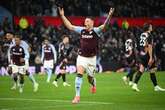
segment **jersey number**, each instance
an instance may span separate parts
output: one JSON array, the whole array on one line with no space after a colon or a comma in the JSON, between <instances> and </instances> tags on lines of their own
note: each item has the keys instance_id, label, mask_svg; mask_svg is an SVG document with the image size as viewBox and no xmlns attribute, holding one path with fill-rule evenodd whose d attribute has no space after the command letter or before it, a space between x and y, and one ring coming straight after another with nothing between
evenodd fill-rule
<instances>
[{"instance_id":1,"label":"jersey number","mask_svg":"<svg viewBox=\"0 0 165 110\"><path fill-rule=\"evenodd\" d=\"M128 40L125 42L125 47L126 51L132 50L133 46L132 45L132 41Z\"/></svg>"},{"instance_id":2,"label":"jersey number","mask_svg":"<svg viewBox=\"0 0 165 110\"><path fill-rule=\"evenodd\" d=\"M146 46L146 42L147 44L146 40L146 36L145 35L141 35L140 38L140 46Z\"/></svg>"}]
</instances>

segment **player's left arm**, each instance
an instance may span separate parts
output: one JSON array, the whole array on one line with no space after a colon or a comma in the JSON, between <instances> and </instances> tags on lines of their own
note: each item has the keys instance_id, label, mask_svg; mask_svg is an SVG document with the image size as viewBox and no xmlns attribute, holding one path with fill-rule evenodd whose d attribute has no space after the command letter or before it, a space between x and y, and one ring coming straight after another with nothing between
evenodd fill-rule
<instances>
[{"instance_id":1,"label":"player's left arm","mask_svg":"<svg viewBox=\"0 0 165 110\"><path fill-rule=\"evenodd\" d=\"M149 36L147 39L148 43L148 47L149 59L148 66L151 66L153 62L153 40L152 36Z\"/></svg>"},{"instance_id":2,"label":"player's left arm","mask_svg":"<svg viewBox=\"0 0 165 110\"><path fill-rule=\"evenodd\" d=\"M29 53L31 51L31 49L28 43L22 40L21 41L21 46L25 48L26 50L27 48Z\"/></svg>"},{"instance_id":3,"label":"player's left arm","mask_svg":"<svg viewBox=\"0 0 165 110\"><path fill-rule=\"evenodd\" d=\"M8 61L9 65L11 62L11 47L9 47L7 51Z\"/></svg>"},{"instance_id":4,"label":"player's left arm","mask_svg":"<svg viewBox=\"0 0 165 110\"><path fill-rule=\"evenodd\" d=\"M11 50L12 46L11 45L8 49L7 53L8 55L8 62L10 64L8 65L13 64L12 61L12 55L13 57L12 48Z\"/></svg>"},{"instance_id":5,"label":"player's left arm","mask_svg":"<svg viewBox=\"0 0 165 110\"><path fill-rule=\"evenodd\" d=\"M29 50L24 47L22 47L24 50L25 55L24 58L25 61L29 59L30 58L29 51Z\"/></svg>"},{"instance_id":6,"label":"player's left arm","mask_svg":"<svg viewBox=\"0 0 165 110\"><path fill-rule=\"evenodd\" d=\"M149 59L148 65L151 66L153 61L152 53L153 49L153 48L152 44L148 44L148 47Z\"/></svg>"},{"instance_id":7,"label":"player's left arm","mask_svg":"<svg viewBox=\"0 0 165 110\"><path fill-rule=\"evenodd\" d=\"M55 48L52 44L51 46L54 56L54 63L56 63L57 59L57 53Z\"/></svg>"},{"instance_id":8,"label":"player's left arm","mask_svg":"<svg viewBox=\"0 0 165 110\"><path fill-rule=\"evenodd\" d=\"M110 8L108 15L104 23L98 27L101 31L102 30L105 29L106 25L108 25L113 14L114 10L114 8Z\"/></svg>"}]
</instances>

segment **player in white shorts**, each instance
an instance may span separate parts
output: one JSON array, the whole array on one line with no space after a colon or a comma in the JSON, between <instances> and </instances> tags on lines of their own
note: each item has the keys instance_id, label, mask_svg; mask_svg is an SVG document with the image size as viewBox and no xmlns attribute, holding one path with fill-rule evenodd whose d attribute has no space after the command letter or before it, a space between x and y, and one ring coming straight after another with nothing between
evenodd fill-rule
<instances>
[{"instance_id":1,"label":"player in white shorts","mask_svg":"<svg viewBox=\"0 0 165 110\"><path fill-rule=\"evenodd\" d=\"M25 60L29 58L29 55L28 50L27 50L22 46L20 45L21 41L20 36L18 35L16 35L15 40L15 45L11 46L9 53L10 51L10 59L11 57L10 61L11 63L12 73L13 75L19 77L19 92L21 93L23 92L24 80L24 76L26 73Z\"/></svg>"},{"instance_id":2,"label":"player in white shorts","mask_svg":"<svg viewBox=\"0 0 165 110\"><path fill-rule=\"evenodd\" d=\"M29 58L25 59L25 64L26 74L29 78L30 80L33 84L33 90L35 93L38 89L38 84L33 76L33 74L28 72L29 64ZM10 55L9 53L12 46L15 45L15 40L13 32L7 32L6 35L6 39L10 42L8 51L8 55L9 69L10 70L11 65L10 58L11 60ZM29 46L25 41L21 40L20 45L25 48L28 52L29 54L29 49L30 47ZM14 90L16 89L18 85L17 84L17 76L13 76L14 82L14 84L11 89Z\"/></svg>"},{"instance_id":3,"label":"player in white shorts","mask_svg":"<svg viewBox=\"0 0 165 110\"><path fill-rule=\"evenodd\" d=\"M114 8L111 8L110 10L107 18L103 25L102 25L98 27L94 27L94 21L91 17L87 17L85 20L84 25L85 25L84 27L76 26L72 25L69 20L65 17L64 13L64 9L60 7L59 8L59 13L64 24L68 29L76 32L80 34L81 35L80 40L80 46L78 54L77 63L77 73L78 73L76 78L75 79L75 88L76 94L73 100L72 99L72 103L79 103L80 99L80 92L82 83L83 75L85 72L86 71L88 75L87 74L88 80L88 81L91 85L91 92L94 93L96 92L96 81L94 77L94 73L96 65L96 57L98 49L98 41L100 34L107 24L108 24L111 17L114 11Z\"/></svg>"},{"instance_id":4,"label":"player in white shorts","mask_svg":"<svg viewBox=\"0 0 165 110\"><path fill-rule=\"evenodd\" d=\"M56 62L57 56L55 48L49 41L47 38L45 38L44 43L42 47L42 51L41 60L43 64L45 70L48 75L47 80L46 82L49 83L51 78L52 73L54 66L54 65Z\"/></svg>"}]
</instances>

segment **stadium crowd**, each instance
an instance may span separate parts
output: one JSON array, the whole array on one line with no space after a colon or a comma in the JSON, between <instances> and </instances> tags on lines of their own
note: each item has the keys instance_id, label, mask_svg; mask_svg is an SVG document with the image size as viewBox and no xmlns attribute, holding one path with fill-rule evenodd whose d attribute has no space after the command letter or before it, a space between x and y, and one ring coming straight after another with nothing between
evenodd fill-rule
<instances>
[{"instance_id":1,"label":"stadium crowd","mask_svg":"<svg viewBox=\"0 0 165 110\"><path fill-rule=\"evenodd\" d=\"M116 8L117 9L115 12L114 16L125 17L163 17L165 16L163 12L165 11L164 6L165 8L165 4L164 0L145 0L141 1L137 0L93 0L20 0L13 0L9 2L7 2L6 7L15 15L19 16L23 15L38 16L44 15L49 16L57 16L57 11L56 13L57 7L56 5L57 3L64 6L66 11L65 12L66 15L71 16L102 16L106 14L109 10L109 7L112 6ZM7 1L9 0L4 0Z\"/></svg>"}]
</instances>

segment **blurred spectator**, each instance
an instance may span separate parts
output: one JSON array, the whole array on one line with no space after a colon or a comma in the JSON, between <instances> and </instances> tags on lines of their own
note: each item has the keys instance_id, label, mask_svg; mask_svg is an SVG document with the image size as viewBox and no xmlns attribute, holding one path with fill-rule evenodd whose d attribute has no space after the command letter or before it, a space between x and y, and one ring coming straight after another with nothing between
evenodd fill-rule
<instances>
[{"instance_id":1,"label":"blurred spectator","mask_svg":"<svg viewBox=\"0 0 165 110\"><path fill-rule=\"evenodd\" d=\"M108 11L110 6L111 7L115 7L115 16L120 17L165 17L165 13L164 15L165 9L164 10L165 4L164 0L142 0L144 1L138 0L20 0L11 0L13 1L6 0L6 4L8 5L3 5L7 8L15 15L19 16L26 15L35 15L39 16L44 15L49 15L56 16L57 14L56 9L57 11L56 4L56 3L61 4L59 5L64 6L65 10L65 14L69 16L104 16Z\"/></svg>"}]
</instances>

